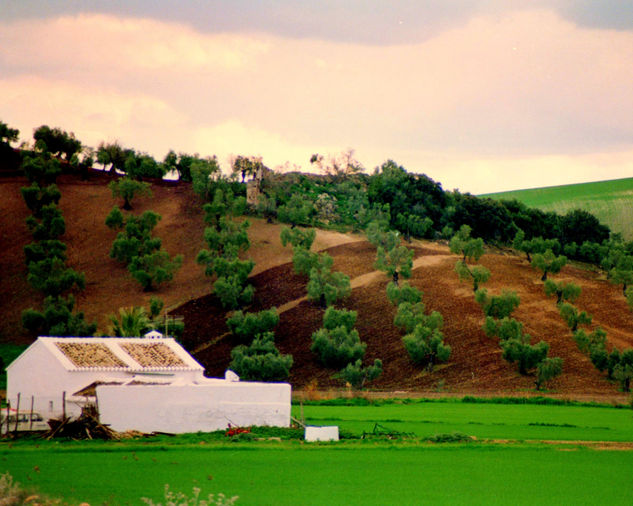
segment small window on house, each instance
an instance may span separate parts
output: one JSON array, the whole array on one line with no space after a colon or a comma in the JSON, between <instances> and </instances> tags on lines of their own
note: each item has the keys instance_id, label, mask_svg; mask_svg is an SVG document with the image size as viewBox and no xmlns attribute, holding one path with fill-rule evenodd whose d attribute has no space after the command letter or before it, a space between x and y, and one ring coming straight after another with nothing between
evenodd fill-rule
<instances>
[{"instance_id":1,"label":"small window on house","mask_svg":"<svg viewBox=\"0 0 633 506\"><path fill-rule=\"evenodd\" d=\"M53 407L54 407L53 401L49 401L49 412L52 412L53 411Z\"/></svg>"}]
</instances>

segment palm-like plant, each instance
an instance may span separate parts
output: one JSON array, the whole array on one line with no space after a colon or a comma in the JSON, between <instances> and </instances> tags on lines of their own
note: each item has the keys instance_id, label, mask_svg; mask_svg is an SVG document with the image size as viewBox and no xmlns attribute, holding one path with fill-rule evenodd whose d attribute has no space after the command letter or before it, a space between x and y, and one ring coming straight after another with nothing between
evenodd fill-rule
<instances>
[{"instance_id":1,"label":"palm-like plant","mask_svg":"<svg viewBox=\"0 0 633 506\"><path fill-rule=\"evenodd\" d=\"M125 307L119 309L119 315L109 315L109 319L111 324L108 328L110 335L117 337L140 337L153 328L151 321L146 312L145 308L141 307Z\"/></svg>"}]
</instances>

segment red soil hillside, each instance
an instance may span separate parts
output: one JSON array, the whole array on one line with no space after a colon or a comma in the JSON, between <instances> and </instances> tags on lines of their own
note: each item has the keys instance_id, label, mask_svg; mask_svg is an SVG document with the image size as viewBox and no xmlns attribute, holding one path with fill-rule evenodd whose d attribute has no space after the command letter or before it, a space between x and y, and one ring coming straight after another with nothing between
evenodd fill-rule
<instances>
[{"instance_id":1,"label":"red soil hillside","mask_svg":"<svg viewBox=\"0 0 633 506\"><path fill-rule=\"evenodd\" d=\"M392 325L395 310L384 295L388 277L374 270L375 249L360 236L319 231L316 249L326 249L334 259L334 267L352 277L352 295L339 305L358 311L357 330L368 345L365 361L382 358L384 374L370 386L378 390L441 391L463 393L520 393L533 390L533 377L519 377L514 366L502 359L499 345L482 332L483 315L469 286L460 283L453 269L456 259L445 245L414 241L415 266L411 283L422 290L427 309L440 311L444 318L445 340L453 349L451 360L430 373L412 365L402 345L400 331ZM225 315L210 292L210 283L194 260L202 245L203 217L200 203L186 184L153 185L153 197L134 201L135 212L152 209L164 217L155 230L167 252L185 254L185 263L172 283L155 293L166 301L171 313L185 317L184 343L212 375L222 375L230 360L230 351L235 344L226 332ZM66 219L70 266L85 273L88 287L78 295L78 307L91 319L99 322L100 331L106 331L107 314L116 312L119 307L146 304L149 297L119 264L109 258L108 252L115 234L104 226L105 217L115 203L107 187L108 174L95 173L87 183L66 175L58 181L63 196L60 204ZM275 306L280 309L280 322L275 335L281 353L292 353L294 360L290 380L296 388L316 383L321 389L341 385L331 378L333 371L321 368L310 351L310 335L321 326L323 311L304 300L306 279L293 273L290 250L281 246L279 238L280 225L266 225L262 220L252 219L250 256L257 264L251 280L257 294L250 310L255 311ZM493 272L486 286L493 294L505 289L517 290L522 302L515 314L535 341L544 340L550 344L550 355L564 358L564 374L550 384L552 392L574 396L613 397L618 389L593 368L587 357L579 352L552 299L545 297L539 275L523 257L503 252L487 253L480 262ZM4 251L0 267L0 338L5 341L26 342L33 338L21 330L20 313L24 308L41 306L40 296L26 284L22 247L31 240L23 220L29 215L18 190L26 180L0 178L0 236ZM633 346L633 319L617 286L609 284L601 274L576 266L568 266L555 278L578 282L584 290L576 305L593 315L594 322L607 330L609 343L621 348Z\"/></svg>"}]
</instances>

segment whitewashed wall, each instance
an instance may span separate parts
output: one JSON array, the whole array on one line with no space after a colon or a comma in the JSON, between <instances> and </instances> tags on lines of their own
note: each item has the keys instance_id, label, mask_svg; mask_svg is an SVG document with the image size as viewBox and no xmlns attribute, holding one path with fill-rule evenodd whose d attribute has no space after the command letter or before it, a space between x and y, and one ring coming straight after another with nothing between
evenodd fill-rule
<instances>
[{"instance_id":1,"label":"whitewashed wall","mask_svg":"<svg viewBox=\"0 0 633 506\"><path fill-rule=\"evenodd\" d=\"M288 427L290 423L291 399L291 386L286 383L233 382L221 380L209 380L207 384L175 386L146 385L140 386L113 386L103 385L97 387L97 399L101 422L110 425L115 431L135 430L146 432L161 432L178 433L221 430L230 426L248 426L255 425Z\"/></svg>"},{"instance_id":2,"label":"whitewashed wall","mask_svg":"<svg viewBox=\"0 0 633 506\"><path fill-rule=\"evenodd\" d=\"M31 395L34 399L34 411L38 412L45 418L57 417L63 412L62 399L64 390L69 395L76 391L80 386L73 390L73 381L77 376L73 378L65 368L57 361L52 359L49 351L41 342L37 341L15 361L7 369L7 397L13 408L17 407L18 392L20 396L20 410L30 410Z\"/></svg>"}]
</instances>

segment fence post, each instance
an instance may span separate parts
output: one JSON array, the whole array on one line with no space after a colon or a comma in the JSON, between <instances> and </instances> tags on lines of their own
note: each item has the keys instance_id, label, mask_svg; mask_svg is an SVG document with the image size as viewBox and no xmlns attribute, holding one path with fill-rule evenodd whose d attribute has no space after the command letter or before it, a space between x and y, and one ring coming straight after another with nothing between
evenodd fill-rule
<instances>
[{"instance_id":1,"label":"fence post","mask_svg":"<svg viewBox=\"0 0 633 506\"><path fill-rule=\"evenodd\" d=\"M10 400L7 400L7 407L6 418L7 432L7 436L9 435L10 429L10 419L9 421L10 413Z\"/></svg>"},{"instance_id":2,"label":"fence post","mask_svg":"<svg viewBox=\"0 0 633 506\"><path fill-rule=\"evenodd\" d=\"M63 415L63 419L66 419L66 391L63 391L62 400Z\"/></svg>"},{"instance_id":3,"label":"fence post","mask_svg":"<svg viewBox=\"0 0 633 506\"><path fill-rule=\"evenodd\" d=\"M18 433L17 432L19 420L19 416L20 400L21 395L18 391L17 398L16 417L14 432Z\"/></svg>"},{"instance_id":4,"label":"fence post","mask_svg":"<svg viewBox=\"0 0 633 506\"><path fill-rule=\"evenodd\" d=\"M29 430L32 430L33 420L34 401L34 395L32 395L31 398L31 402L30 413L29 417L30 421Z\"/></svg>"}]
</instances>

